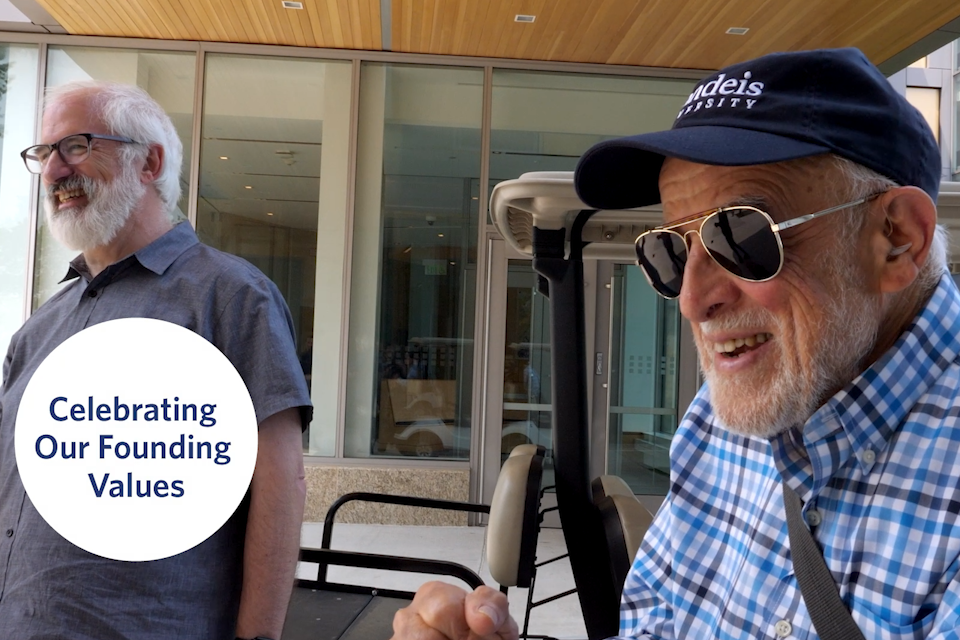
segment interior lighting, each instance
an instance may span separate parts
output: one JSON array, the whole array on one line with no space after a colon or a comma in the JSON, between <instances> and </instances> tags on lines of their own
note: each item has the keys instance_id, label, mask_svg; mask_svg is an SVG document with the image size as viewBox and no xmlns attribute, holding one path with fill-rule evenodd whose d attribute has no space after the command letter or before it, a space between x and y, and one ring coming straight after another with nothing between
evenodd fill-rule
<instances>
[{"instance_id":1,"label":"interior lighting","mask_svg":"<svg viewBox=\"0 0 960 640\"><path fill-rule=\"evenodd\" d=\"M245 185L245 187L244 188L249 190L254 188L250 185Z\"/></svg>"},{"instance_id":2,"label":"interior lighting","mask_svg":"<svg viewBox=\"0 0 960 640\"><path fill-rule=\"evenodd\" d=\"M437 234L439 238L443 238L444 236L444 234L443 233L439 233Z\"/></svg>"},{"instance_id":3,"label":"interior lighting","mask_svg":"<svg viewBox=\"0 0 960 640\"><path fill-rule=\"evenodd\" d=\"M219 159L223 160L227 160L229 159L228 156L219 156Z\"/></svg>"},{"instance_id":4,"label":"interior lighting","mask_svg":"<svg viewBox=\"0 0 960 640\"><path fill-rule=\"evenodd\" d=\"M282 0L281 4L283 8L288 9L294 9L303 10L303 3L298 1L290 0Z\"/></svg>"},{"instance_id":5,"label":"interior lighting","mask_svg":"<svg viewBox=\"0 0 960 640\"><path fill-rule=\"evenodd\" d=\"M731 27L726 30L726 34L733 35L745 35L749 30L749 28L743 27Z\"/></svg>"},{"instance_id":6,"label":"interior lighting","mask_svg":"<svg viewBox=\"0 0 960 640\"><path fill-rule=\"evenodd\" d=\"M522 23L533 23L537 17L535 15L521 14L517 14L515 17L515 22Z\"/></svg>"},{"instance_id":7,"label":"interior lighting","mask_svg":"<svg viewBox=\"0 0 960 640\"><path fill-rule=\"evenodd\" d=\"M266 216L274 216L274 213L272 212L267 212Z\"/></svg>"}]
</instances>

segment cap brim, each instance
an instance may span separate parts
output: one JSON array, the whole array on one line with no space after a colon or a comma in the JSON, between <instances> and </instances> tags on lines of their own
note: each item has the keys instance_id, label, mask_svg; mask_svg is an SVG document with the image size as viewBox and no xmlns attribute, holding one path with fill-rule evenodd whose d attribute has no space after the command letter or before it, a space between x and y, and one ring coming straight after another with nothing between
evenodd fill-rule
<instances>
[{"instance_id":1,"label":"cap brim","mask_svg":"<svg viewBox=\"0 0 960 640\"><path fill-rule=\"evenodd\" d=\"M590 207L598 209L624 209L661 203L658 181L661 167L666 156L709 165L738 166L774 163L831 152L829 148L766 132L719 126L692 126L599 142L580 158L575 175L575 188L580 199Z\"/></svg>"}]
</instances>

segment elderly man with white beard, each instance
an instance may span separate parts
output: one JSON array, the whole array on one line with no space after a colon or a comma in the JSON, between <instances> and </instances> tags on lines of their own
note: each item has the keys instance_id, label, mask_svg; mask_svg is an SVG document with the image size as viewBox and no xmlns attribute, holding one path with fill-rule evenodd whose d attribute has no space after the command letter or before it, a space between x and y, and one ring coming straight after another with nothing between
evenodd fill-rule
<instances>
[{"instance_id":1,"label":"elderly man with white beard","mask_svg":"<svg viewBox=\"0 0 960 640\"><path fill-rule=\"evenodd\" d=\"M5 359L0 394L0 532L0 637L22 640L50 638L93 640L167 638L197 639L279 638L294 580L305 494L301 433L311 414L310 400L297 357L290 314L276 286L250 264L199 243L193 228L177 215L183 147L169 118L151 97L138 87L108 83L75 83L51 90L45 101L40 142L21 153L28 169L41 175L47 222L55 239L81 254L69 264L65 287L39 308L13 337ZM259 425L256 466L248 495L225 525L201 544L179 555L149 562L119 562L95 556L64 540L43 520L24 491L15 460L14 429L19 402L26 385L44 358L65 339L98 322L131 317L155 318L182 325L209 340L228 357L249 389ZM83 362L77 362L77 375L83 375Z\"/></svg>"},{"instance_id":2,"label":"elderly man with white beard","mask_svg":"<svg viewBox=\"0 0 960 640\"><path fill-rule=\"evenodd\" d=\"M775 54L733 65L705 79L684 104L671 130L601 142L582 156L574 178L578 195L592 209L624 209L662 203L665 224L637 237L637 263L659 295L676 299L693 332L706 382L681 421L671 448L671 488L642 544L622 591L619 637L673 640L784 638L948 639L960 637L960 342L960 293L946 269L945 238L936 223L941 153L925 120L857 49L844 49ZM486 587L469 594L450 586L430 582L394 620L395 640L515 639L518 631L502 595ZM823 575L808 582L805 577L822 550ZM813 555L801 553L804 528L811 532ZM787 504L797 505L802 514L787 525Z\"/></svg>"}]
</instances>

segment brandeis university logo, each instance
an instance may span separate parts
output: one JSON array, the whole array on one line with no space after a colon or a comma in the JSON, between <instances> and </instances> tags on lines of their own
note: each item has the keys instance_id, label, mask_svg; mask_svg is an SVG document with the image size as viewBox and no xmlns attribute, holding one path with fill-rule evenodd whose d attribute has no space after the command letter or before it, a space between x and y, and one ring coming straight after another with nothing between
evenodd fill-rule
<instances>
[{"instance_id":1,"label":"brandeis university logo","mask_svg":"<svg viewBox=\"0 0 960 640\"><path fill-rule=\"evenodd\" d=\"M757 81L751 81L753 74L749 71L744 71L742 78L727 78L726 74L721 73L718 77L699 86L691 93L677 117L677 120L689 113L705 109L723 108L738 109L751 109L756 103L758 97L762 95L765 83Z\"/></svg>"}]
</instances>

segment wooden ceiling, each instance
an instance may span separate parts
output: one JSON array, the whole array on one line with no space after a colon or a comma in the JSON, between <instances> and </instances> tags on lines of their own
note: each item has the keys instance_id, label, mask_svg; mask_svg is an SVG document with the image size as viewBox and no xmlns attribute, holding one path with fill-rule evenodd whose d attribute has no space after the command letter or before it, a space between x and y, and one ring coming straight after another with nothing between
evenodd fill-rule
<instances>
[{"instance_id":1,"label":"wooden ceiling","mask_svg":"<svg viewBox=\"0 0 960 640\"><path fill-rule=\"evenodd\" d=\"M960 17L960 3L955 0L635 0L302 0L303 10L285 9L278 0L37 0L71 34L248 43L373 50L550 61L699 69L712 69L772 51L856 45L878 64L895 56ZM533 23L515 23L517 13L537 16ZM727 28L748 27L747 35L727 35ZM389 33L383 33L382 24L389 23Z\"/></svg>"}]
</instances>

